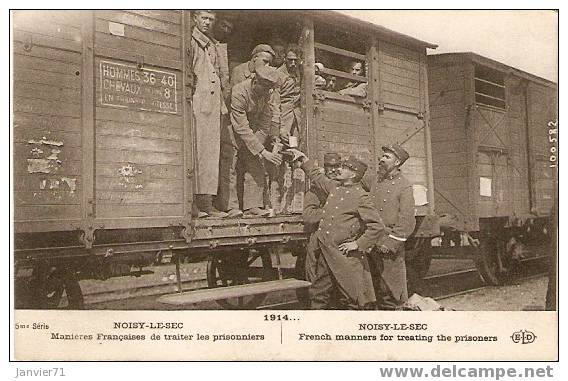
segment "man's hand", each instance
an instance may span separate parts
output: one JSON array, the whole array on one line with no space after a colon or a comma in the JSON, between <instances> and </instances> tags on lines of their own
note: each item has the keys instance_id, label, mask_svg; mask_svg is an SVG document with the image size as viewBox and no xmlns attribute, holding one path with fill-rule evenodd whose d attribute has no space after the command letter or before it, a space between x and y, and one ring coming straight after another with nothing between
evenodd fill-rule
<instances>
[{"instance_id":1,"label":"man's hand","mask_svg":"<svg viewBox=\"0 0 568 381\"><path fill-rule=\"evenodd\" d=\"M347 254L351 251L358 250L359 247L358 246L357 242L353 241L354 242L349 242L343 243L339 245L339 250L341 250L345 255Z\"/></svg>"},{"instance_id":2,"label":"man's hand","mask_svg":"<svg viewBox=\"0 0 568 381\"><path fill-rule=\"evenodd\" d=\"M382 254L387 254L391 251L390 250L387 246L383 245L382 245L378 248L379 250Z\"/></svg>"},{"instance_id":3,"label":"man's hand","mask_svg":"<svg viewBox=\"0 0 568 381\"><path fill-rule=\"evenodd\" d=\"M294 161L298 160L302 163L308 160L307 156L304 153L295 148L291 148L286 150L286 152L293 155L293 157L292 161Z\"/></svg>"},{"instance_id":4,"label":"man's hand","mask_svg":"<svg viewBox=\"0 0 568 381\"><path fill-rule=\"evenodd\" d=\"M261 152L261 156L265 159L271 163L275 165L280 165L282 162L282 155L281 155L277 153L273 153L265 149Z\"/></svg>"}]
</instances>

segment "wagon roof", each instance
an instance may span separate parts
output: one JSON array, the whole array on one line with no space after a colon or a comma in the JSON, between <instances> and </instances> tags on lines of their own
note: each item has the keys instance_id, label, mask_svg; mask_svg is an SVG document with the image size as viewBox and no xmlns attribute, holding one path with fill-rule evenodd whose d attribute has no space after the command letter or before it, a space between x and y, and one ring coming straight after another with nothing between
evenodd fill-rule
<instances>
[{"instance_id":1,"label":"wagon roof","mask_svg":"<svg viewBox=\"0 0 568 381\"><path fill-rule=\"evenodd\" d=\"M519 69L472 52L458 52L454 53L448 53L429 55L428 60L441 60L452 57L457 61L463 62L470 61L477 64L487 66L500 71L510 74L514 74L525 79L545 85L550 87L557 86L557 83Z\"/></svg>"},{"instance_id":2,"label":"wagon roof","mask_svg":"<svg viewBox=\"0 0 568 381\"><path fill-rule=\"evenodd\" d=\"M313 11L303 11L314 16L322 21L336 25L347 26L353 30L358 30L363 33L376 35L384 40L401 43L414 47L436 49L438 45L423 41L407 35L394 31L382 26L334 11L330 10L317 10Z\"/></svg>"}]
</instances>

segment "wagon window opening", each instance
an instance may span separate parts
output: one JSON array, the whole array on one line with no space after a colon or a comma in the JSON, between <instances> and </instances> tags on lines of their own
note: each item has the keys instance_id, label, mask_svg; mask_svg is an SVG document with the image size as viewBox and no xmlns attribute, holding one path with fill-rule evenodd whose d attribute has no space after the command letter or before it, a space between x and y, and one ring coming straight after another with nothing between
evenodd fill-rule
<instances>
[{"instance_id":1,"label":"wagon window opening","mask_svg":"<svg viewBox=\"0 0 568 381\"><path fill-rule=\"evenodd\" d=\"M366 54L368 48L366 37L342 30L338 30L336 26L330 26L326 24L315 24L315 52L316 70L315 86L316 90L331 92L356 98L363 98L367 97L368 66Z\"/></svg>"},{"instance_id":2,"label":"wagon window opening","mask_svg":"<svg viewBox=\"0 0 568 381\"><path fill-rule=\"evenodd\" d=\"M504 74L501 72L487 67L479 65L475 67L475 98L476 104L496 108L502 110L506 109L505 89Z\"/></svg>"}]
</instances>

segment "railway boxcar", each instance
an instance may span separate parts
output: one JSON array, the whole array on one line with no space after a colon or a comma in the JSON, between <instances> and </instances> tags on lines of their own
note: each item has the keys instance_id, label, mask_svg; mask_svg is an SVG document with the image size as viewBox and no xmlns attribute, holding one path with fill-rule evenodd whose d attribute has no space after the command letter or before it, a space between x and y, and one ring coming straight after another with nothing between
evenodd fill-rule
<instances>
[{"instance_id":1,"label":"railway boxcar","mask_svg":"<svg viewBox=\"0 0 568 381\"><path fill-rule=\"evenodd\" d=\"M170 253L177 267L179 294L168 302L181 304L206 298L222 300L225 307L250 308L257 304L266 291L307 286L305 282L283 279L278 254L284 250L298 251L305 241L301 215L292 213L268 218L198 219L192 217L193 189L193 163L192 86L188 79L189 45L192 29L192 10L99 10L95 11L17 11L13 13L13 81L14 215L17 306L40 308L56 307L65 292L71 308L80 308L83 302L78 279L118 275L154 262L157 253ZM412 156L405 166L406 174L416 185L418 228L408 244L414 248L438 233L432 217L434 208L432 164L428 115L427 49L435 45L333 12L291 11L232 11L219 13L234 24L233 37L224 43L228 57L222 70L247 60L254 45L266 42L271 30L289 42L299 43L303 52L302 109L300 145L308 154L321 160L326 151L359 155L374 171L381 145L396 142L404 144ZM226 286L205 294L201 290L189 295L182 290L179 273L183 260L206 261L209 287ZM338 85L346 82L367 83L366 95L356 97L314 87L316 61L324 63L323 75L336 78ZM297 211L301 209L304 175L295 170ZM352 59L362 63L365 69L363 75L353 75L344 69ZM268 286L255 283L259 279L272 281ZM236 295L239 303L235 305L229 300Z\"/></svg>"},{"instance_id":2,"label":"railway boxcar","mask_svg":"<svg viewBox=\"0 0 568 381\"><path fill-rule=\"evenodd\" d=\"M515 263L524 258L527 247L536 245L548 236L549 217L557 187L557 84L473 53L452 53L428 56L428 63L430 107L436 211L446 232L442 246L454 245L439 250L454 254L458 247L471 254L471 248L479 248L481 253L474 252L478 267L485 281L493 284L501 282Z\"/></svg>"}]
</instances>

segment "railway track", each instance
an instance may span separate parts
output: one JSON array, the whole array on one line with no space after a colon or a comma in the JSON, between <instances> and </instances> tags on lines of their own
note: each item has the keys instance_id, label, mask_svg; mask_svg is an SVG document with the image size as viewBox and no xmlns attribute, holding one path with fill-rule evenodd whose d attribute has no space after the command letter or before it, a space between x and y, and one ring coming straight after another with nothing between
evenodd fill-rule
<instances>
[{"instance_id":1,"label":"railway track","mask_svg":"<svg viewBox=\"0 0 568 381\"><path fill-rule=\"evenodd\" d=\"M120 288L85 293L85 303L87 309L156 309L154 302L157 297L178 291L175 283L151 282L144 285L124 289ZM433 297L436 301L481 290L492 286L485 285L477 270L473 267L444 273L430 275L424 278L415 291L420 295ZM511 277L508 282L518 282L540 276L546 273L546 256L537 256L523 260L522 266ZM302 308L296 297L295 291L268 295L264 303L257 308L261 310L274 309L298 309ZM201 289L207 287L207 281L204 273L197 271L192 276L182 281L182 287L184 291ZM218 305L213 301L195 306L195 309L219 309Z\"/></svg>"}]
</instances>

